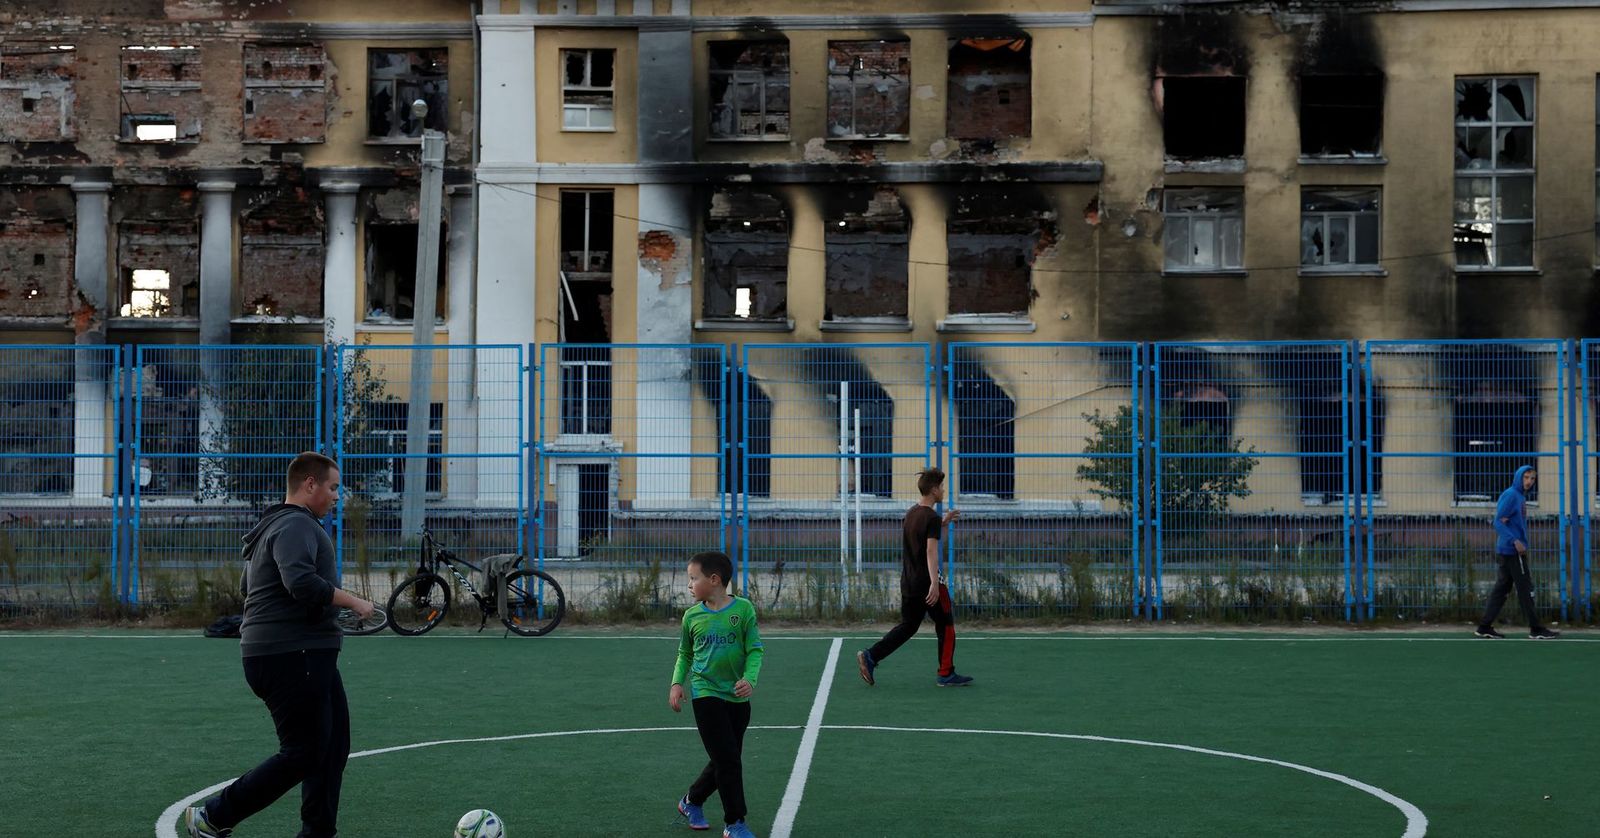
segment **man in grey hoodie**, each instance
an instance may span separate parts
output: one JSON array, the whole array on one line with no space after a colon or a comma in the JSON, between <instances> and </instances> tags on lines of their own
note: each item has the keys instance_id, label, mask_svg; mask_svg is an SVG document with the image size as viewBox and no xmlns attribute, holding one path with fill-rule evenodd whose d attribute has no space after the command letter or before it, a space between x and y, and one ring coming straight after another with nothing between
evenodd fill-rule
<instances>
[{"instance_id":1,"label":"man in grey hoodie","mask_svg":"<svg viewBox=\"0 0 1600 838\"><path fill-rule=\"evenodd\" d=\"M1503 492L1497 503L1493 523L1497 536L1496 549L1498 565L1498 580L1489 598L1486 611L1475 633L1479 637L1494 639L1504 638L1493 625L1511 590L1515 587L1522 612L1529 627L1529 636L1533 639L1553 639L1560 634L1544 627L1538 619L1533 599L1531 578L1527 565L1528 539L1525 510L1528 494L1535 487L1537 476L1534 466L1522 466L1516 470L1511 486Z\"/></svg>"},{"instance_id":2,"label":"man in grey hoodie","mask_svg":"<svg viewBox=\"0 0 1600 838\"><path fill-rule=\"evenodd\" d=\"M240 633L245 681L269 709L279 740L279 750L206 803L186 810L185 822L190 838L227 838L237 824L273 803L297 784L301 785L301 838L334 837L342 775L350 749L348 705L336 663L343 637L335 618L342 607L369 617L373 604L336 586L334 545L318 521L331 510L338 496L341 475L333 459L308 451L295 457L288 469L285 502L268 508L244 539L243 556L246 560L244 615Z\"/></svg>"}]
</instances>

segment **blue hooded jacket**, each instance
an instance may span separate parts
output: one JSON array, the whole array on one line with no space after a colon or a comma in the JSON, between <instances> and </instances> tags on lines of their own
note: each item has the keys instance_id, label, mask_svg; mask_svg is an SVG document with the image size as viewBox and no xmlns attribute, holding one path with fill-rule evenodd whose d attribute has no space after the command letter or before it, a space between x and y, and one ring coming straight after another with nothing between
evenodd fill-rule
<instances>
[{"instance_id":1,"label":"blue hooded jacket","mask_svg":"<svg viewBox=\"0 0 1600 838\"><path fill-rule=\"evenodd\" d=\"M1523 466L1516 469L1511 486L1502 493L1497 503L1492 524L1497 534L1496 552L1503 556L1513 556L1518 554L1513 542L1519 540L1525 545L1529 544L1526 527L1525 508L1526 498L1522 490L1523 475L1535 467Z\"/></svg>"}]
</instances>

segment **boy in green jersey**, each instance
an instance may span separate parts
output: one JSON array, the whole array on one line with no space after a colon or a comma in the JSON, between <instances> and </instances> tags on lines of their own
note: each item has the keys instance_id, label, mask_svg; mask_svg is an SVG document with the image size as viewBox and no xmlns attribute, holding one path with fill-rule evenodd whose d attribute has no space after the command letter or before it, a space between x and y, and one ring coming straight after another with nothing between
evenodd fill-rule
<instances>
[{"instance_id":1,"label":"boy in green jersey","mask_svg":"<svg viewBox=\"0 0 1600 838\"><path fill-rule=\"evenodd\" d=\"M743 789L741 753L744 735L750 720L750 702L763 660L763 645L758 632L753 604L748 600L728 594L733 562L722 552L705 552L695 555L688 564L689 591L697 603L685 611L676 664L669 693L669 705L674 712L681 712L687 682L696 724L710 760L677 806L693 830L709 829L702 806L713 793L720 794L726 823L723 838L755 838L745 823L746 807Z\"/></svg>"}]
</instances>

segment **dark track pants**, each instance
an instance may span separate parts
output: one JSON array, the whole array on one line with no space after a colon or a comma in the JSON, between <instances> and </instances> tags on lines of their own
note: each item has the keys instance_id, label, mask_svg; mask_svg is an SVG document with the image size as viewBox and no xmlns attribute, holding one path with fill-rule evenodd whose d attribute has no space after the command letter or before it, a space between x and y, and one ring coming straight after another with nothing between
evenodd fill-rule
<instances>
[{"instance_id":1,"label":"dark track pants","mask_svg":"<svg viewBox=\"0 0 1600 838\"><path fill-rule=\"evenodd\" d=\"M1533 598L1531 578L1525 557L1498 555L1498 580L1489 597L1484 617L1480 622L1480 626L1492 626L1503 606L1511 589L1515 587L1523 616L1531 631L1542 626L1538 619Z\"/></svg>"},{"instance_id":2,"label":"dark track pants","mask_svg":"<svg viewBox=\"0 0 1600 838\"><path fill-rule=\"evenodd\" d=\"M693 698L692 706L697 728L710 760L688 791L689 803L702 806L713 793L719 794L723 806L725 823L733 824L747 815L742 776L742 742L751 717L751 708L749 702L732 702L716 697Z\"/></svg>"},{"instance_id":3,"label":"dark track pants","mask_svg":"<svg viewBox=\"0 0 1600 838\"><path fill-rule=\"evenodd\" d=\"M953 658L955 639L952 602L947 587L941 582L939 586L939 597L937 603L930 606L925 601L926 591L909 592L902 590L901 621L868 650L874 662L880 663L916 634L925 618L931 617L935 625L938 641L938 675L945 676L954 673Z\"/></svg>"},{"instance_id":4,"label":"dark track pants","mask_svg":"<svg viewBox=\"0 0 1600 838\"><path fill-rule=\"evenodd\" d=\"M279 751L232 783L207 804L207 819L218 828L230 828L272 804L297 784L301 786L301 828L298 838L330 838L337 834L336 822L342 778L350 748L348 704L337 667L338 650L309 650L243 658L246 681L254 693L265 703L273 719L280 745Z\"/></svg>"}]
</instances>

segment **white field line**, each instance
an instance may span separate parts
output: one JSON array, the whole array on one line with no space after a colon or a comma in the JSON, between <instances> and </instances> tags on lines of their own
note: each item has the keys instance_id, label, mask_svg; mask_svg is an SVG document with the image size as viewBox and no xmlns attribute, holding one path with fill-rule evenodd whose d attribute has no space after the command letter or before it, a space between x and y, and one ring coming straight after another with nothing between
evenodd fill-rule
<instances>
[{"instance_id":1,"label":"white field line","mask_svg":"<svg viewBox=\"0 0 1600 838\"><path fill-rule=\"evenodd\" d=\"M1318 636L1284 636L1142 635L1083 635L1061 634L1029 635L987 635L968 632L961 636L961 642L1014 641L1101 642L1122 641L1153 642L1265 642L1276 643L1393 642L1404 643L1439 642L1484 643L1485 639L1473 637L1410 637L1390 635ZM0 639L173 639L190 640L209 639L198 633L138 634L74 634L35 632L0 632ZM540 643L587 640L644 640L677 642L678 634L642 635L558 635L539 638ZM815 635L770 633L763 630L763 640L793 641L856 640L878 640L882 635ZM405 640L409 642L448 640L505 640L498 634L431 634L421 638L402 638L397 635L373 635L390 641ZM1566 635L1554 643L1542 641L1543 645L1600 643L1600 637L1591 637ZM936 640L930 634L912 638L911 642ZM351 638L352 643L372 642L365 638Z\"/></svg>"},{"instance_id":2,"label":"white field line","mask_svg":"<svg viewBox=\"0 0 1600 838\"><path fill-rule=\"evenodd\" d=\"M831 687L835 675L842 639L836 637L832 643L790 776L770 834L774 838L789 838L802 799Z\"/></svg>"}]
</instances>

